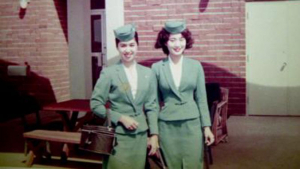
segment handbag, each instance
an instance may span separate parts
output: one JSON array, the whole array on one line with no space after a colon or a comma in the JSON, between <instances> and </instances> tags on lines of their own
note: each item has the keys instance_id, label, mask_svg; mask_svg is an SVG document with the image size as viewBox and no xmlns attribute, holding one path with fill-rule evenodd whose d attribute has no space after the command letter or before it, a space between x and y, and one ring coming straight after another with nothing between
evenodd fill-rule
<instances>
[{"instance_id":1,"label":"handbag","mask_svg":"<svg viewBox=\"0 0 300 169\"><path fill-rule=\"evenodd\" d=\"M81 138L79 146L79 149L83 150L100 154L103 154L110 155L114 146L115 142L115 129L111 127L111 122L109 109L108 108L106 112L107 118L107 126L86 125L83 126L81 130Z\"/></svg>"},{"instance_id":2,"label":"handbag","mask_svg":"<svg viewBox=\"0 0 300 169\"><path fill-rule=\"evenodd\" d=\"M151 156L147 156L146 167L146 169L168 169L164 161L163 154L162 156L161 149L158 149L156 153L156 155Z\"/></svg>"}]
</instances>

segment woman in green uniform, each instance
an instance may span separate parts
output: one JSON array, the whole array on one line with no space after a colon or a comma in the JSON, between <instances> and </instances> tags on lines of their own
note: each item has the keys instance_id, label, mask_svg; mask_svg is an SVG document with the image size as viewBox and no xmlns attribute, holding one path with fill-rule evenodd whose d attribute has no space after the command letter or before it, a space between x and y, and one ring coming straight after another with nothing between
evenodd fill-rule
<instances>
[{"instance_id":1,"label":"woman in green uniform","mask_svg":"<svg viewBox=\"0 0 300 169\"><path fill-rule=\"evenodd\" d=\"M164 104L158 116L159 136L159 142L163 152L168 168L173 169L201 169L203 165L203 134L204 132L205 142L208 146L214 142L214 137L210 129L211 123L207 103L205 84L205 79L203 69L201 65L198 61L184 57L184 51L192 47L193 42L190 31L186 27L185 22L180 22L174 21L172 22L166 22L164 28L159 32L155 46L155 48L162 48L163 52L168 56L165 59L154 64L152 68L155 72L158 84L158 99Z\"/></svg>"},{"instance_id":2,"label":"woman in green uniform","mask_svg":"<svg viewBox=\"0 0 300 169\"><path fill-rule=\"evenodd\" d=\"M102 168L107 169L144 169L147 152L147 137L150 133L150 138L149 145L151 149L149 154L151 155L155 153L158 146L157 141L158 133L157 120L158 108L156 102L156 83L155 76L152 70L136 63L135 59L138 49L138 35L133 25L129 24L118 28L114 31L116 39L116 45L121 57L120 62L114 65L108 67L103 70L95 86L91 99L91 107L93 112L98 116L104 118L106 117L105 111L106 113L105 105L107 101L110 102L110 112L111 120L115 128L116 134L116 145L113 150L112 154L104 159ZM149 128L149 133L147 132Z\"/></svg>"}]
</instances>

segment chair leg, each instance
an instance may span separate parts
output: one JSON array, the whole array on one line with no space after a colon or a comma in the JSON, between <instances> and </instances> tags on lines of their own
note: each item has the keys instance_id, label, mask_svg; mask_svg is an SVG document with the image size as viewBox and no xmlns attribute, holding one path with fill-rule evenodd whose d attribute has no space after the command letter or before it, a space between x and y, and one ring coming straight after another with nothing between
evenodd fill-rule
<instances>
[{"instance_id":1,"label":"chair leg","mask_svg":"<svg viewBox=\"0 0 300 169\"><path fill-rule=\"evenodd\" d=\"M50 144L47 140L46 143L46 157L48 161L51 160L51 153Z\"/></svg>"},{"instance_id":2,"label":"chair leg","mask_svg":"<svg viewBox=\"0 0 300 169\"><path fill-rule=\"evenodd\" d=\"M63 164L67 163L67 159L69 155L69 149L68 144L64 143L66 144L63 144L63 150L61 154L61 163Z\"/></svg>"},{"instance_id":3,"label":"chair leg","mask_svg":"<svg viewBox=\"0 0 300 169\"><path fill-rule=\"evenodd\" d=\"M32 150L28 153L30 154L27 154L26 161L26 165L27 167L31 167L33 163L34 158L35 156L33 151Z\"/></svg>"},{"instance_id":4,"label":"chair leg","mask_svg":"<svg viewBox=\"0 0 300 169\"><path fill-rule=\"evenodd\" d=\"M26 139L26 144L25 154L29 151L29 152L26 157L26 166L32 166L33 162L38 161L42 159L42 156L45 151L45 142L38 140L30 139Z\"/></svg>"}]
</instances>

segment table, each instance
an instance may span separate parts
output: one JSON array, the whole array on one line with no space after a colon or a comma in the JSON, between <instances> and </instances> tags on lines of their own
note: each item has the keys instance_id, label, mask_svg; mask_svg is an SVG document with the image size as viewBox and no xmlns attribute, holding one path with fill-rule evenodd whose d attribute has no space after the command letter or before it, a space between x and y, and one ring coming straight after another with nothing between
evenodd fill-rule
<instances>
[{"instance_id":1,"label":"table","mask_svg":"<svg viewBox=\"0 0 300 169\"><path fill-rule=\"evenodd\" d=\"M77 132L84 124L85 123L93 119L93 114L90 108L90 100L88 99L72 99L66 101L55 103L43 106L43 110L46 111L54 111L60 114L62 118L63 122L64 128L65 133L68 134L71 132ZM63 162L67 162L66 161L69 155L70 149L69 151L69 146L66 142L63 146L62 151L65 153L62 153L61 158ZM78 118L78 114L81 112L86 112L86 114L82 117Z\"/></svg>"},{"instance_id":2,"label":"table","mask_svg":"<svg viewBox=\"0 0 300 169\"><path fill-rule=\"evenodd\" d=\"M92 119L93 115L93 114L90 108L90 100L88 99L71 99L73 100L62 101L64 102L53 103L48 105L44 105L43 110L48 111L54 111L60 114L62 118L64 125L64 130L67 131L78 131L86 121ZM86 112L86 115L80 118L78 118L79 111L80 112Z\"/></svg>"}]
</instances>

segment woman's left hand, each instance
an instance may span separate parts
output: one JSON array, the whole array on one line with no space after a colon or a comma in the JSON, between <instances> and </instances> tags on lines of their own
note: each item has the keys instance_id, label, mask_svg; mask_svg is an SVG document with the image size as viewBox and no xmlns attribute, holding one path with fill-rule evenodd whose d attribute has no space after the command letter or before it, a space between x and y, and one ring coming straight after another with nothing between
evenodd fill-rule
<instances>
[{"instance_id":1,"label":"woman's left hand","mask_svg":"<svg viewBox=\"0 0 300 169\"><path fill-rule=\"evenodd\" d=\"M211 127L204 127L204 131L205 143L206 144L209 146L210 145L215 141L214 138L214 136L210 128Z\"/></svg>"},{"instance_id":2,"label":"woman's left hand","mask_svg":"<svg viewBox=\"0 0 300 169\"><path fill-rule=\"evenodd\" d=\"M159 147L158 140L158 136L156 135L152 135L148 140L148 148L150 148L150 150L148 154L148 155L152 156L150 155L155 155Z\"/></svg>"}]
</instances>

